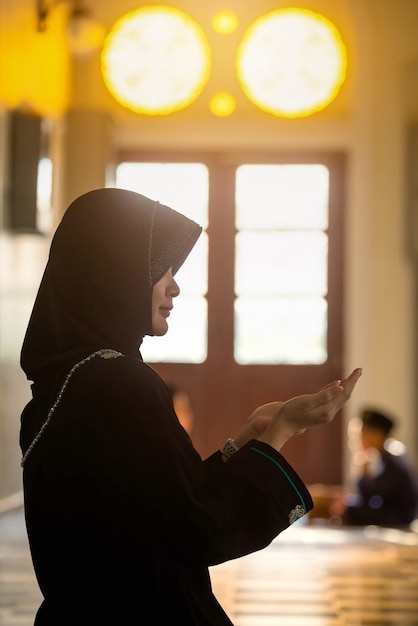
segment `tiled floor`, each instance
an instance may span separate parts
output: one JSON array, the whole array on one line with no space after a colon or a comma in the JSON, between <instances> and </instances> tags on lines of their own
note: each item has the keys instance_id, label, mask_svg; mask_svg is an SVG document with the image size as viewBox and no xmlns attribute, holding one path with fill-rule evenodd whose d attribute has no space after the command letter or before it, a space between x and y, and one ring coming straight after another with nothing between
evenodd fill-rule
<instances>
[{"instance_id":1,"label":"tiled floor","mask_svg":"<svg viewBox=\"0 0 418 626\"><path fill-rule=\"evenodd\" d=\"M237 626L418 626L418 534L371 528L364 530L348 530L296 525L288 530L267 549L238 561L219 566L212 571L213 585L221 602Z\"/></svg>"},{"instance_id":2,"label":"tiled floor","mask_svg":"<svg viewBox=\"0 0 418 626\"><path fill-rule=\"evenodd\" d=\"M214 590L220 601L236 626L418 626L418 534L385 529L347 530L305 525L298 522L263 551L213 568L211 572ZM0 515L0 626L32 626L35 613L41 598L32 569L21 509L11 513Z\"/></svg>"},{"instance_id":3,"label":"tiled floor","mask_svg":"<svg viewBox=\"0 0 418 626\"><path fill-rule=\"evenodd\" d=\"M34 574L29 552L22 511L21 509L0 515L0 626L33 626L35 611L40 603L41 597Z\"/></svg>"}]
</instances>

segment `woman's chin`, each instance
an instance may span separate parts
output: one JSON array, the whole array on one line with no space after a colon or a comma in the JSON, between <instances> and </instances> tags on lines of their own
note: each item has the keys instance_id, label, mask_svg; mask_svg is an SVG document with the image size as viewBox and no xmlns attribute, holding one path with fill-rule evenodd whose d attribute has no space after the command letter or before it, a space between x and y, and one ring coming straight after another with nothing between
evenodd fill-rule
<instances>
[{"instance_id":1,"label":"woman's chin","mask_svg":"<svg viewBox=\"0 0 418 626\"><path fill-rule=\"evenodd\" d=\"M162 320L157 323L153 324L153 332L154 336L164 336L168 331L168 327L169 329L167 322L164 320Z\"/></svg>"}]
</instances>

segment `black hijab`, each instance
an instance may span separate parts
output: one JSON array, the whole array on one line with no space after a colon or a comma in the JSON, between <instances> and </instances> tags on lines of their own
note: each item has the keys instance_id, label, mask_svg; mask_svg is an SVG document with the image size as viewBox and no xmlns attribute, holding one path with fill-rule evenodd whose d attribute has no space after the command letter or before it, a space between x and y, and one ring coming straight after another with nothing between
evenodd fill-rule
<instances>
[{"instance_id":1,"label":"black hijab","mask_svg":"<svg viewBox=\"0 0 418 626\"><path fill-rule=\"evenodd\" d=\"M66 368L98 349L107 348L119 351L128 356L140 357L139 349L143 336L152 333L152 288L171 266L176 272L189 254L201 232L201 227L183 215L140 194L124 190L107 188L91 191L76 199L68 208L52 240L49 258L39 289L22 347L21 364L29 380L44 382L57 369Z\"/></svg>"}]
</instances>

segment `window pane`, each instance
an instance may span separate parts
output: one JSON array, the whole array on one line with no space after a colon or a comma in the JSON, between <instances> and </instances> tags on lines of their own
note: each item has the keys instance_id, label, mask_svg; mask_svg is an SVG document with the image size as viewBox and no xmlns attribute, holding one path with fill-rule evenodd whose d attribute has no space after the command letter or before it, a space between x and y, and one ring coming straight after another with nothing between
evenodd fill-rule
<instances>
[{"instance_id":1,"label":"window pane","mask_svg":"<svg viewBox=\"0 0 418 626\"><path fill-rule=\"evenodd\" d=\"M327 267L328 239L326 234L320 231L300 232L246 232L237 233L236 240L236 254L235 291L236 295L289 295L293 294L308 295L320 295L325 296L327 292Z\"/></svg>"},{"instance_id":2,"label":"window pane","mask_svg":"<svg viewBox=\"0 0 418 626\"><path fill-rule=\"evenodd\" d=\"M235 305L235 360L241 364L320 364L325 362L327 358L327 302L322 298L317 297L307 298L259 298L244 297L236 300Z\"/></svg>"},{"instance_id":3,"label":"window pane","mask_svg":"<svg viewBox=\"0 0 418 626\"><path fill-rule=\"evenodd\" d=\"M246 164L238 168L236 174L236 220L237 234L235 240L235 293L238 297L235 304L235 358L240 363L322 363L327 357L327 304L325 300L328 290L328 237L326 231L328 226L329 170L323 164ZM262 324L256 322L262 318Z\"/></svg>"},{"instance_id":4,"label":"window pane","mask_svg":"<svg viewBox=\"0 0 418 626\"><path fill-rule=\"evenodd\" d=\"M249 165L239 166L236 173L236 225L238 229L264 229L268 228L287 229L326 229L328 225L328 211L329 169L320 164L296 165Z\"/></svg>"},{"instance_id":5,"label":"window pane","mask_svg":"<svg viewBox=\"0 0 418 626\"><path fill-rule=\"evenodd\" d=\"M42 157L39 161L38 165L37 182L37 228L43 233L50 232L53 224L52 197L53 171L53 161L48 157Z\"/></svg>"},{"instance_id":6,"label":"window pane","mask_svg":"<svg viewBox=\"0 0 418 626\"><path fill-rule=\"evenodd\" d=\"M183 295L199 295L203 296L207 294L208 278L208 235L203 231L197 242L185 262L180 268L175 277L181 291L178 301L182 299Z\"/></svg>"},{"instance_id":7,"label":"window pane","mask_svg":"<svg viewBox=\"0 0 418 626\"><path fill-rule=\"evenodd\" d=\"M208 286L208 235L203 231L183 266L179 270L175 278L179 285L181 293L179 297L175 299L173 312L169 319L169 332L163 337L145 338L141 350L144 359L149 362L204 362L207 354L207 302L205 297ZM207 166L200 163L165 163L125 162L117 166L116 181L117 187L135 191L169 206L196 221L205 229L208 224L208 192L209 178Z\"/></svg>"},{"instance_id":8,"label":"window pane","mask_svg":"<svg viewBox=\"0 0 418 626\"><path fill-rule=\"evenodd\" d=\"M169 330L165 336L159 337L145 337L141 349L141 354L146 362L165 362L200 363L206 360L207 352L207 301L204 297L180 296L174 300L174 308L168 320Z\"/></svg>"},{"instance_id":9,"label":"window pane","mask_svg":"<svg viewBox=\"0 0 418 626\"><path fill-rule=\"evenodd\" d=\"M208 191L209 179L207 166L200 163L160 163L127 162L118 164L116 176L116 183L118 187L135 191L170 207L194 220L206 230L208 223Z\"/></svg>"}]
</instances>

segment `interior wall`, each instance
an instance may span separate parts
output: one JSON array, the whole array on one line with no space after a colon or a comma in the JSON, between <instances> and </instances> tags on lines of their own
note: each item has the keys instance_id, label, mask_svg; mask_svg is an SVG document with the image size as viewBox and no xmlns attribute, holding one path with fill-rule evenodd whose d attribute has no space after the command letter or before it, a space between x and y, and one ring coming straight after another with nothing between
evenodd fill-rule
<instances>
[{"instance_id":1,"label":"interior wall","mask_svg":"<svg viewBox=\"0 0 418 626\"><path fill-rule=\"evenodd\" d=\"M70 97L71 71L70 58L64 35L68 11L68 3L58 4L50 13L45 32L39 32L37 27L36 2L31 0L0 0L0 101L2 105L11 108L21 107L33 110L42 115L55 117L67 109Z\"/></svg>"},{"instance_id":2,"label":"interior wall","mask_svg":"<svg viewBox=\"0 0 418 626\"><path fill-rule=\"evenodd\" d=\"M406 129L410 111L417 106L416 94L405 88L404 76L407 67L417 59L418 50L416 34L418 23L418 5L413 1L397 2L388 0L384 2L351 3L355 12L360 54L368 62L362 64L356 96L356 120L355 145L352 155L353 166L350 204L354 221L348 233L350 245L348 254L349 262L347 278L347 362L360 359L365 371L352 408L367 403L390 411L400 422L395 435L407 444L409 452L414 459L418 460L415 419L416 409L415 389L417 384L413 340L416 311L414 304L414 274L406 243L407 223L406 198Z\"/></svg>"},{"instance_id":3,"label":"interior wall","mask_svg":"<svg viewBox=\"0 0 418 626\"><path fill-rule=\"evenodd\" d=\"M27 112L34 112L50 119L54 127L52 143L56 181L58 182L61 163L62 147L60 143L62 127L59 122L68 105L71 79L70 59L63 35L67 8L63 3L51 16L50 27L45 33L37 33L36 3L29 0L0 0L0 400L0 509L20 503L21 477L19 439L20 413L30 397L30 387L20 367L20 350L30 313L47 257L51 237L47 236L10 232L4 228L4 217L10 189L10 140L8 111L17 108ZM53 190L54 207L58 204L60 191L58 183Z\"/></svg>"},{"instance_id":4,"label":"interior wall","mask_svg":"<svg viewBox=\"0 0 418 626\"><path fill-rule=\"evenodd\" d=\"M114 157L114 145L112 117L106 112L89 109L78 109L72 108L65 117L66 130L63 145L63 156L65 163L65 173L62 183L62 207L66 207L79 196L93 189L105 187L111 174Z\"/></svg>"}]
</instances>

